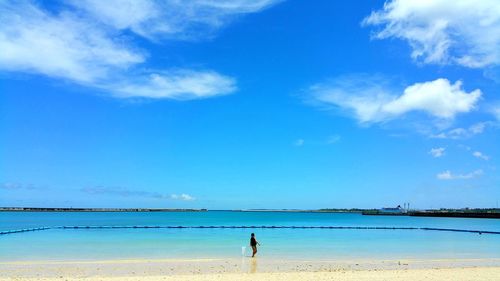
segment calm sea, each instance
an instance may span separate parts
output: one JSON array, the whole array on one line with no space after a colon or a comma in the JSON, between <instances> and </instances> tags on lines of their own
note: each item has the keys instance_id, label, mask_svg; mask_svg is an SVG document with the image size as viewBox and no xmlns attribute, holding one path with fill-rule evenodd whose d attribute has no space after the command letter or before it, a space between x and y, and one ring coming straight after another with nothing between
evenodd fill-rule
<instances>
[{"instance_id":1,"label":"calm sea","mask_svg":"<svg viewBox=\"0 0 500 281\"><path fill-rule=\"evenodd\" d=\"M372 258L391 259L414 258L500 258L500 235L413 230L358 230L324 229L121 229L52 229L41 231L12 234L0 236L0 261L39 260L79 260L163 258L229 258L242 257L242 247L246 247L244 254L249 255L248 242L251 232L255 232L260 244L259 255L267 257L293 259L343 259ZM188 213L181 212L125 213L100 213L0 212L0 230L8 230L47 226L91 225L114 226L153 225L166 226L194 226L198 225L211 226L255 225L278 226L377 226L400 227L430 227L468 229L487 231L500 231L500 220L490 219L436 218L385 216L366 216L348 213L305 213L208 211Z\"/></svg>"}]
</instances>

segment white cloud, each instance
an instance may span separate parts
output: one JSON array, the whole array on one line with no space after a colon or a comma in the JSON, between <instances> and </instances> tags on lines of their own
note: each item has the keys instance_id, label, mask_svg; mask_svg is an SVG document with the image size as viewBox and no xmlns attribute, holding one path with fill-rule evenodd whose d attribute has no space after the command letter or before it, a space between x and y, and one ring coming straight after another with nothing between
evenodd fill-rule
<instances>
[{"instance_id":1,"label":"white cloud","mask_svg":"<svg viewBox=\"0 0 500 281\"><path fill-rule=\"evenodd\" d=\"M490 111L499 122L500 120L500 104L497 105L493 106L492 106L490 110Z\"/></svg>"},{"instance_id":2,"label":"white cloud","mask_svg":"<svg viewBox=\"0 0 500 281\"><path fill-rule=\"evenodd\" d=\"M145 57L142 53L120 42L119 36L114 38L101 28L91 22L82 20L75 15L67 13L63 13L55 15L43 10L32 4L22 2L13 4L6 2L0 2L0 11L0 68L9 71L18 71L40 73L48 76L68 79L82 83L93 83L101 79L106 79L115 71L125 70L129 67L144 61Z\"/></svg>"},{"instance_id":3,"label":"white cloud","mask_svg":"<svg viewBox=\"0 0 500 281\"><path fill-rule=\"evenodd\" d=\"M144 97L157 99L162 98L169 98L182 100L187 99L206 98L230 93L236 91L236 83L234 79L229 77L224 76L212 71L184 71L179 72L161 73L154 73L137 77L129 80L121 80L120 83L103 85L104 88L109 89L118 97Z\"/></svg>"},{"instance_id":4,"label":"white cloud","mask_svg":"<svg viewBox=\"0 0 500 281\"><path fill-rule=\"evenodd\" d=\"M469 127L469 131L473 134L480 134L484 132L484 130L489 123L487 122L479 122Z\"/></svg>"},{"instance_id":5,"label":"white cloud","mask_svg":"<svg viewBox=\"0 0 500 281\"><path fill-rule=\"evenodd\" d=\"M109 186L89 186L80 189L80 191L88 194L95 195L108 195L124 197L141 197L150 198L161 199L165 197L165 195L156 192L152 192L144 190L134 190L123 187Z\"/></svg>"},{"instance_id":6,"label":"white cloud","mask_svg":"<svg viewBox=\"0 0 500 281\"><path fill-rule=\"evenodd\" d=\"M456 146L460 147L458 148L465 149L467 151L471 151L472 148L468 146L461 144L460 144Z\"/></svg>"},{"instance_id":7,"label":"white cloud","mask_svg":"<svg viewBox=\"0 0 500 281\"><path fill-rule=\"evenodd\" d=\"M418 110L425 111L434 116L447 119L452 118L457 114L471 111L475 106L481 95L481 91L477 89L469 93L466 92L461 89L462 83L458 81L452 84L446 79L438 79L433 81L421 83L417 83L405 89L403 95L385 105L384 110L393 115L399 115L414 110Z\"/></svg>"},{"instance_id":8,"label":"white cloud","mask_svg":"<svg viewBox=\"0 0 500 281\"><path fill-rule=\"evenodd\" d=\"M341 140L341 136L339 135L331 135L333 136L329 136L326 143L329 144L334 144L340 141Z\"/></svg>"},{"instance_id":9,"label":"white cloud","mask_svg":"<svg viewBox=\"0 0 500 281\"><path fill-rule=\"evenodd\" d=\"M333 106L352 113L357 120L362 123L382 121L388 117L381 110L382 105L390 102L393 95L385 80L377 76L359 75L350 75L352 76L338 77L323 83L315 84L309 88L313 101L328 108Z\"/></svg>"},{"instance_id":10,"label":"white cloud","mask_svg":"<svg viewBox=\"0 0 500 281\"><path fill-rule=\"evenodd\" d=\"M500 66L497 65L497 66L488 67L484 69L483 73L484 77L485 77L495 82L500 84Z\"/></svg>"},{"instance_id":11,"label":"white cloud","mask_svg":"<svg viewBox=\"0 0 500 281\"><path fill-rule=\"evenodd\" d=\"M489 161L490 157L478 151L474 151L472 154L473 156L487 161L488 159Z\"/></svg>"},{"instance_id":12,"label":"white cloud","mask_svg":"<svg viewBox=\"0 0 500 281\"><path fill-rule=\"evenodd\" d=\"M43 187L33 185L33 184L16 183L10 182L6 182L1 184L0 185L0 189L11 190L17 190L24 189L29 190L40 189Z\"/></svg>"},{"instance_id":13,"label":"white cloud","mask_svg":"<svg viewBox=\"0 0 500 281\"><path fill-rule=\"evenodd\" d=\"M385 3L383 9L375 12L363 20L363 25L381 25L382 29L375 33L374 37L378 39L397 38L408 41L412 49L411 58L427 63L448 64L457 64L474 68L500 64L500 1L493 0L393 0Z\"/></svg>"},{"instance_id":14,"label":"white cloud","mask_svg":"<svg viewBox=\"0 0 500 281\"><path fill-rule=\"evenodd\" d=\"M173 1L128 1L124 0L96 1L68 1L69 5L57 3L49 9L43 7L43 2L21 1L0 1L0 70L40 74L54 78L61 78L83 85L101 89L116 97L169 98L184 100L188 99L212 97L232 93L237 89L235 79L210 70L171 68L155 70L146 70L144 65L150 57L147 52L134 46L133 41L135 34L151 39L155 42L164 39L171 40L193 38L196 34L203 36L222 27L233 18L248 13L257 12L270 6L278 1Z\"/></svg>"},{"instance_id":15,"label":"white cloud","mask_svg":"<svg viewBox=\"0 0 500 281\"><path fill-rule=\"evenodd\" d=\"M445 180L452 179L452 175L450 171L448 170L446 171L445 171L441 173L437 174L437 178L440 179Z\"/></svg>"},{"instance_id":16,"label":"white cloud","mask_svg":"<svg viewBox=\"0 0 500 281\"><path fill-rule=\"evenodd\" d=\"M433 157L437 158L441 157L445 155L445 148L441 147L437 148L432 148L429 152Z\"/></svg>"},{"instance_id":17,"label":"white cloud","mask_svg":"<svg viewBox=\"0 0 500 281\"><path fill-rule=\"evenodd\" d=\"M107 195L125 197L138 197L158 199L167 199L187 201L192 201L196 199L192 196L184 193L179 195L175 194L170 195L144 190L135 190L123 187L107 186L90 186L79 189L80 191L91 195Z\"/></svg>"},{"instance_id":18,"label":"white cloud","mask_svg":"<svg viewBox=\"0 0 500 281\"><path fill-rule=\"evenodd\" d=\"M175 194L172 194L170 197L171 199L185 201L191 201L195 200L195 198L188 194L184 194L184 193L179 195Z\"/></svg>"},{"instance_id":19,"label":"white cloud","mask_svg":"<svg viewBox=\"0 0 500 281\"><path fill-rule=\"evenodd\" d=\"M337 143L341 140L341 136L339 135L331 135L326 138L320 139L322 140L315 139L311 139L307 141L307 145L311 145L315 146L320 145L333 145ZM298 147L302 146L306 144L306 141L303 139L298 139L293 142L294 147L295 146L299 146Z\"/></svg>"},{"instance_id":20,"label":"white cloud","mask_svg":"<svg viewBox=\"0 0 500 281\"><path fill-rule=\"evenodd\" d=\"M468 93L461 89L462 83L458 81L452 84L446 79L437 79L433 81L417 83L405 88L402 94L397 94L393 87L386 85L389 83L378 77L362 76L341 77L325 83L313 85L310 90L314 101L322 105L338 107L351 113L361 123L369 123L382 122L396 118L413 111L420 111L437 118L451 120L458 114L472 111L481 96L481 91L477 89Z\"/></svg>"},{"instance_id":21,"label":"white cloud","mask_svg":"<svg viewBox=\"0 0 500 281\"><path fill-rule=\"evenodd\" d=\"M79 1L75 0L70 2L82 10L86 11L89 15L102 23L111 25L118 29L128 29L137 34L150 39L161 37L180 39L195 39L201 36L208 36L231 21L235 17L245 14L258 12L272 6L282 0L259 0L255 1L249 0L195 0L189 1L167 0L163 1L147 0L138 1L134 0L87 0Z\"/></svg>"},{"instance_id":22,"label":"white cloud","mask_svg":"<svg viewBox=\"0 0 500 281\"><path fill-rule=\"evenodd\" d=\"M303 146L305 142L303 139L296 139L298 140L294 141L293 145L296 146Z\"/></svg>"},{"instance_id":23,"label":"white cloud","mask_svg":"<svg viewBox=\"0 0 500 281\"><path fill-rule=\"evenodd\" d=\"M476 170L467 174L453 174L448 170L443 172L436 175L437 178L441 180L446 180L465 179L472 179L480 176L483 175L483 171L479 169L480 170Z\"/></svg>"},{"instance_id":24,"label":"white cloud","mask_svg":"<svg viewBox=\"0 0 500 281\"><path fill-rule=\"evenodd\" d=\"M447 139L462 139L469 138L475 135L477 135L483 133L487 126L491 124L490 122L479 122L474 124L467 128L456 128L443 132L429 136L432 138Z\"/></svg>"}]
</instances>

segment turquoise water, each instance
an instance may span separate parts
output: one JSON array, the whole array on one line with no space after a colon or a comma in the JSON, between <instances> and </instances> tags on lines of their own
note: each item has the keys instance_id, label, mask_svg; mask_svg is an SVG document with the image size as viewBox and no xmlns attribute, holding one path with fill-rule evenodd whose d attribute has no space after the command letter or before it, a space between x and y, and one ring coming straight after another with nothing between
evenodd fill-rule
<instances>
[{"instance_id":1,"label":"turquoise water","mask_svg":"<svg viewBox=\"0 0 500 281\"><path fill-rule=\"evenodd\" d=\"M338 259L379 258L390 259L415 258L500 258L500 235L496 235L414 230L355 230L323 229L106 229L51 229L42 231L12 234L0 236L0 260L5 261L32 260L86 260L109 259L162 258L229 258L241 257L242 246L247 246L250 232L255 232L262 246L259 250L259 255L267 257L293 259ZM471 229L485 231L500 231L500 220L489 219L436 218L380 216L364 216L360 214L338 213L290 213L268 212L234 212L210 211L193 213L171 212L145 213L40 213L4 212L0 213L0 230L7 230L47 226L81 225L126 226L140 225L183 226L209 225L220 226L244 225L289 226L378 226L401 227L429 227Z\"/></svg>"}]
</instances>

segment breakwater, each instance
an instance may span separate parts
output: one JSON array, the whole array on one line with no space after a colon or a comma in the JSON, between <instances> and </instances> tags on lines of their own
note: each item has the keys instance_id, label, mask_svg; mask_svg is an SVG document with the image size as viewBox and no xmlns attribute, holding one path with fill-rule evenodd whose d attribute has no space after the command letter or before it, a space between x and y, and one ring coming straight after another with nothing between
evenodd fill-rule
<instances>
[{"instance_id":1,"label":"breakwater","mask_svg":"<svg viewBox=\"0 0 500 281\"><path fill-rule=\"evenodd\" d=\"M33 207L0 207L0 211L7 212L206 212L208 209L179 209L157 208L55 208Z\"/></svg>"},{"instance_id":2,"label":"breakwater","mask_svg":"<svg viewBox=\"0 0 500 281\"><path fill-rule=\"evenodd\" d=\"M429 217L437 217L472 218L479 218L496 219L500 219L500 212L462 212L440 211L419 211L397 212L387 212L376 210L370 210L368 211L363 211L362 213L363 215L386 216L406 216Z\"/></svg>"}]
</instances>

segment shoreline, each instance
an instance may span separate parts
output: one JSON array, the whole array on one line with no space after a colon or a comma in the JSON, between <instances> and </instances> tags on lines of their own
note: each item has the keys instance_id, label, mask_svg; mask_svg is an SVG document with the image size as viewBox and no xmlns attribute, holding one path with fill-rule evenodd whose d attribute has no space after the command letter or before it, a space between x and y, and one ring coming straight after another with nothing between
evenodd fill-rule
<instances>
[{"instance_id":1,"label":"shoreline","mask_svg":"<svg viewBox=\"0 0 500 281\"><path fill-rule=\"evenodd\" d=\"M495 273L495 276L500 276L500 259L402 259L398 260L368 259L344 260L308 260L274 259L262 257L255 258L244 257L240 258L178 259L138 259L116 260L50 261L8 261L0 262L0 280L10 280L14 278L22 280L62 280L72 278L94 280L110 280L114 278L137 278L151 280L179 277L187 278L186 280L229 280L255 274L266 280L275 280L270 278L279 278L277 280L304 280L324 280L322 278L331 278L326 280L331 280L334 276L350 274L355 281L366 275L376 277L380 275L383 280L397 280L389 276L396 274L394 278L405 272L412 272L418 276L418 272L432 272L438 270L452 274L460 271L462 275L467 276L471 270L476 274L483 272ZM463 280L484 280L471 278ZM417 280L411 277L405 280ZM197 277L190 279L185 276Z\"/></svg>"}]
</instances>

